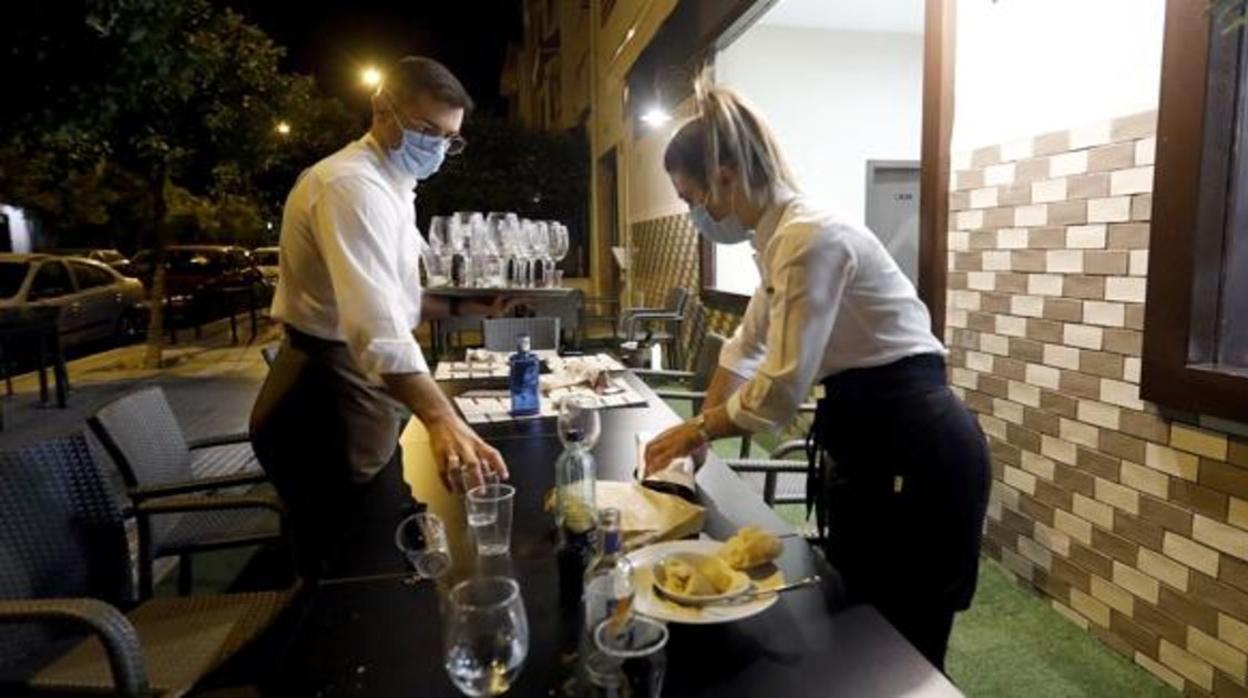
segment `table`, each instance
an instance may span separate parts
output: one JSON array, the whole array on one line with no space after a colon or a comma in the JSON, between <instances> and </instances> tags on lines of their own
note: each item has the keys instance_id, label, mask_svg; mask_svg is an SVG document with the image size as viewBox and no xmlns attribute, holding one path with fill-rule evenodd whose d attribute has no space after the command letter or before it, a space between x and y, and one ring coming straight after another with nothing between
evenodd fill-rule
<instances>
[{"instance_id":1,"label":"table","mask_svg":"<svg viewBox=\"0 0 1248 698\"><path fill-rule=\"evenodd\" d=\"M550 313L561 317L561 330L579 333L580 302L572 299L583 293L579 289L567 287L549 288L502 287L496 288L471 288L442 286L423 289L426 295L451 299L485 299L502 296L514 299L527 299L543 305L555 302L561 307L570 306L561 312ZM429 320L434 346L434 356L444 357L450 348L450 333L462 331L480 331L482 317L457 314L452 317Z\"/></svg>"},{"instance_id":2,"label":"table","mask_svg":"<svg viewBox=\"0 0 1248 698\"><path fill-rule=\"evenodd\" d=\"M845 607L838 577L800 538L786 537L779 565L792 580L817 572L826 580L820 589L787 594L769 611L737 624L699 627L671 625L666 696L956 696L960 693L871 607ZM324 585L312 593L308 617L272 681L273 691L288 695L457 696L442 667L438 587L427 581L411 585L392 578ZM479 572L508 574L519 579L529 619L531 642L528 658L510 696L552 696L568 673L568 650L575 641L578 598L566 592L556 564L552 516L542 510L542 498L554 481L553 463L561 448L552 419L483 425L476 428L507 458L517 490L511 557L484 561ZM703 504L708 508L706 532L721 540L748 522L779 531L792 530L746 484L712 456L697 477ZM602 437L595 450L601 479L629 480L636 457L635 432L659 430L679 419L647 386L630 374L627 379L650 400L647 407L614 409L604 413ZM456 578L476 566L459 499L444 492L437 481L423 427L413 419L402 437L405 475L417 495L448 522ZM374 572L396 572L403 566L396 552L393 567Z\"/></svg>"}]
</instances>

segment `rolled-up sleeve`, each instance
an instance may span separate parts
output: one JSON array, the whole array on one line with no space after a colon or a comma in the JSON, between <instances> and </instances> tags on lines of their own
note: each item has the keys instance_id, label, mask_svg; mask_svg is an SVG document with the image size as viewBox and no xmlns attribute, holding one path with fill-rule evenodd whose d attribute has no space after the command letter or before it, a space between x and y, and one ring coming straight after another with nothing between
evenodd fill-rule
<instances>
[{"instance_id":1,"label":"rolled-up sleeve","mask_svg":"<svg viewBox=\"0 0 1248 698\"><path fill-rule=\"evenodd\" d=\"M790 231L774 240L776 248L768 252L771 287L762 291L770 297L766 304L767 324L765 357L755 373L727 402L727 411L734 424L751 432L774 431L785 426L793 419L816 379L839 312L844 292L858 265L851 251L830 235L809 231Z\"/></svg>"},{"instance_id":2,"label":"rolled-up sleeve","mask_svg":"<svg viewBox=\"0 0 1248 698\"><path fill-rule=\"evenodd\" d=\"M428 365L412 333L413 327L403 300L405 294L398 265L401 220L384 201L386 195L376 184L364 179L343 178L327 183L313 207L313 230L330 276L338 307L339 329L361 369L369 374L429 373Z\"/></svg>"},{"instance_id":3,"label":"rolled-up sleeve","mask_svg":"<svg viewBox=\"0 0 1248 698\"><path fill-rule=\"evenodd\" d=\"M765 357L765 341L768 320L767 309L767 300L763 284L760 284L749 301L741 322L732 336L721 351L719 359L720 366L743 379L749 379L755 374Z\"/></svg>"}]
</instances>

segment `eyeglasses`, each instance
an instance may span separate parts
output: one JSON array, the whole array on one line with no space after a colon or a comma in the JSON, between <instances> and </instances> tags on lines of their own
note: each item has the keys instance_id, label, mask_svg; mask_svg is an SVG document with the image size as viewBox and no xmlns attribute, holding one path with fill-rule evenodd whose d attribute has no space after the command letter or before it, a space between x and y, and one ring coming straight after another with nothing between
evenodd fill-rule
<instances>
[{"instance_id":1,"label":"eyeglasses","mask_svg":"<svg viewBox=\"0 0 1248 698\"><path fill-rule=\"evenodd\" d=\"M401 127L405 129L415 131L424 135L444 139L447 143L447 154L454 155L462 153L466 147L468 141L457 133L447 134L436 126L426 120L418 118L413 121L406 121L387 93L386 100L390 107L392 114Z\"/></svg>"}]
</instances>

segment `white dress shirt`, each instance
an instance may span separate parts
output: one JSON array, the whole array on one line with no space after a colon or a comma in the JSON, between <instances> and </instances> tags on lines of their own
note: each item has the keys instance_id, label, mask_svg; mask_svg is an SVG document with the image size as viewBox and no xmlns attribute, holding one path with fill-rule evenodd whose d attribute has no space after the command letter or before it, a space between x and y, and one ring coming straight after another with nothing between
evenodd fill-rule
<instances>
[{"instance_id":1,"label":"white dress shirt","mask_svg":"<svg viewBox=\"0 0 1248 698\"><path fill-rule=\"evenodd\" d=\"M733 423L752 432L776 430L788 425L816 382L846 369L879 366L913 355L944 352L944 347L931 332L929 313L910 282L875 235L868 230L811 207L801 198L796 196L787 202L772 205L757 224L753 242L762 280L750 300L741 324L720 355L720 366L748 380L728 401L726 407Z\"/></svg>"},{"instance_id":2,"label":"white dress shirt","mask_svg":"<svg viewBox=\"0 0 1248 698\"><path fill-rule=\"evenodd\" d=\"M284 209L280 239L279 278L271 311L272 317L307 334L346 343L361 372L374 380L387 373L429 373L428 366L412 332L420 322L421 294L419 259L422 242L415 225L415 179L398 171L385 156L383 147L369 134L303 171L288 197Z\"/></svg>"}]
</instances>

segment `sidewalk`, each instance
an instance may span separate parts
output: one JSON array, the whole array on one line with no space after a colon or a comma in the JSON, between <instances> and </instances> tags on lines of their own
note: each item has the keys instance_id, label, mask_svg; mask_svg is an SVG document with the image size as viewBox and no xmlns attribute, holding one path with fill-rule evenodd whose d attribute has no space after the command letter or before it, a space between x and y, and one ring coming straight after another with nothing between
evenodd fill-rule
<instances>
[{"instance_id":1,"label":"sidewalk","mask_svg":"<svg viewBox=\"0 0 1248 698\"><path fill-rule=\"evenodd\" d=\"M4 431L0 433L0 449L8 449L85 429L85 418L107 403L137 389L156 385L163 389L188 438L246 431L249 412L267 370L258 348L279 338L276 326L263 326L254 341L248 343L241 332L239 345L231 346L228 320L205 325L200 339L192 339L188 331L180 344L166 347L164 369L142 368L145 344L121 347L71 361L67 366L71 388L66 409L40 405L37 375L33 373L14 378L14 395L0 398L0 409L4 409Z\"/></svg>"}]
</instances>

